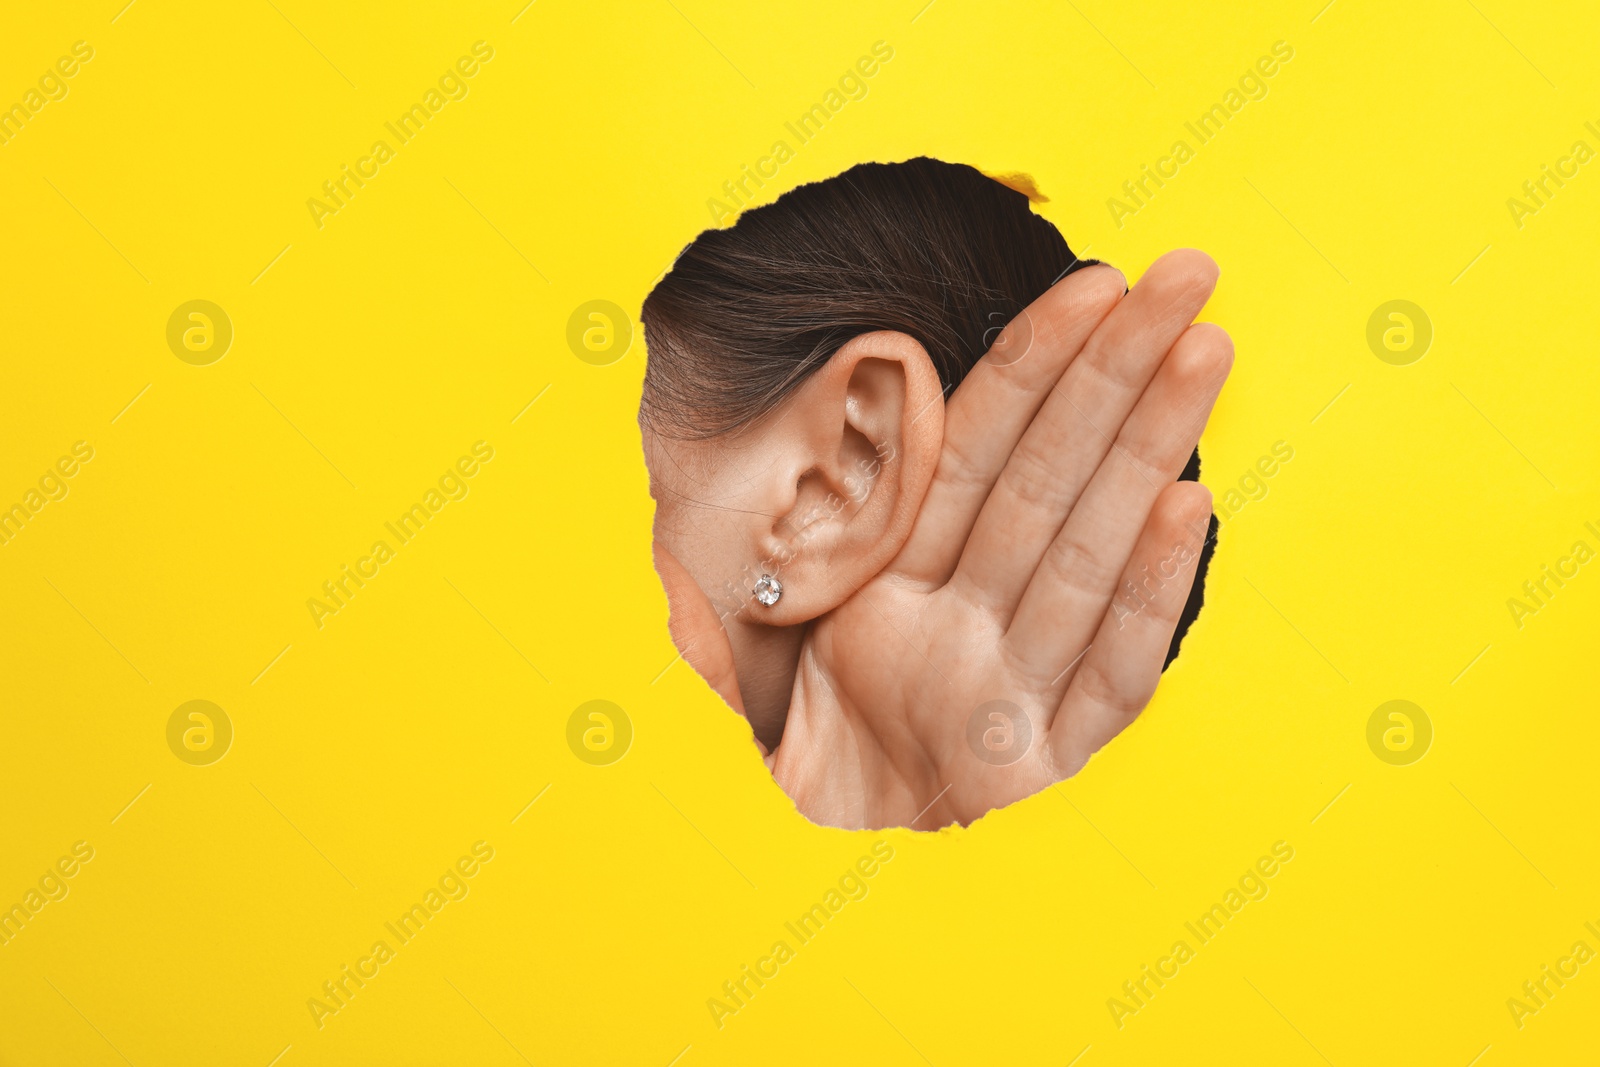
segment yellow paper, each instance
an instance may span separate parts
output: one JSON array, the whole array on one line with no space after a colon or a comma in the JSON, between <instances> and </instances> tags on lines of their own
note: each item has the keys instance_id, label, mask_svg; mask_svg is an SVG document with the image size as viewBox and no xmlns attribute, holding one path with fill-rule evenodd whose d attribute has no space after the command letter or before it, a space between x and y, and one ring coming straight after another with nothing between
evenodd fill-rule
<instances>
[{"instance_id":1,"label":"yellow paper","mask_svg":"<svg viewBox=\"0 0 1600 1067\"><path fill-rule=\"evenodd\" d=\"M1593 1056L1600 1005L1600 921L1593 667L1600 602L1600 525L1594 255L1600 222L1600 102L1593 12L1580 4L1213 5L834 3L779 9L706 3L359 5L113 1L12 11L0 41L0 103L18 103L0 149L5 226L0 505L23 507L0 548L4 611L1 907L23 906L0 948L0 1059L9 1064L722 1064L1581 1063ZM810 826L768 777L743 725L675 655L649 550L651 511L635 416L646 352L631 319L683 244L739 207L867 161L925 155L1031 178L1072 248L1137 274L1169 247L1203 247L1223 268L1208 314L1236 339L1237 366L1202 445L1205 479L1226 515L1201 617L1141 720L1070 781L958 831L847 833ZM1189 930L1265 858L1274 873L1205 940ZM855 94L839 81L879 41L893 53ZM866 895L829 909L829 892L867 856Z\"/></svg>"}]
</instances>

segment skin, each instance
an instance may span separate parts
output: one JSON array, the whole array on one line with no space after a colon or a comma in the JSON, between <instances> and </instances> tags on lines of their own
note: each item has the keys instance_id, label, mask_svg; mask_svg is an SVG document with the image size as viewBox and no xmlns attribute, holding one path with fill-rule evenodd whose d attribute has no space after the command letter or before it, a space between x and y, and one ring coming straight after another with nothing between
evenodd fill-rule
<instances>
[{"instance_id":1,"label":"skin","mask_svg":"<svg viewBox=\"0 0 1600 1067\"><path fill-rule=\"evenodd\" d=\"M1218 267L1201 252L1180 249L1159 259L1128 293L1121 273L1107 266L1086 267L1062 280L1015 319L946 403L926 352L908 335L883 331L854 338L771 414L734 435L692 443L644 433L657 510L656 559L669 597L673 637L687 660L750 722L773 775L803 813L817 823L850 828L962 825L1076 773L1149 704L1193 577L1212 503L1205 487L1176 479L1195 446L1233 362L1232 343L1219 327L1193 323L1215 287ZM761 573L777 574L785 588L777 606L763 607L749 593Z\"/></svg>"}]
</instances>

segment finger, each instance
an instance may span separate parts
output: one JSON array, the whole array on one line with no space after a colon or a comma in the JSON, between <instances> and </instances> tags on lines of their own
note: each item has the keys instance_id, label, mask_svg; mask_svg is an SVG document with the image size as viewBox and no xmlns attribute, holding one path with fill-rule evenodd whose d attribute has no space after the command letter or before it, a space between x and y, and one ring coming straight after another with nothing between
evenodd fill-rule
<instances>
[{"instance_id":1,"label":"finger","mask_svg":"<svg viewBox=\"0 0 1600 1067\"><path fill-rule=\"evenodd\" d=\"M1172 346L1205 304L1216 284L1217 266L1206 254L1193 250L1180 250L1161 257L1101 324L1056 387L1006 463L971 532L955 576L964 594L1003 620L1009 620L1030 579L1084 489L1108 453L1119 430Z\"/></svg>"},{"instance_id":2,"label":"finger","mask_svg":"<svg viewBox=\"0 0 1600 1067\"><path fill-rule=\"evenodd\" d=\"M1233 362L1233 344L1222 328L1199 323L1185 331L1124 424L1110 453L1099 467L1033 575L1011 621L1006 640L1016 660L1044 679L1056 678L1092 639L1159 494L1181 474L1199 439Z\"/></svg>"},{"instance_id":3,"label":"finger","mask_svg":"<svg viewBox=\"0 0 1600 1067\"><path fill-rule=\"evenodd\" d=\"M979 512L1006 461L1061 375L1126 290L1125 278L1114 268L1099 263L1073 272L1050 288L1008 324L948 402L945 414L945 439L938 466L910 537L892 567L896 572L914 580L940 586L949 578Z\"/></svg>"},{"instance_id":4,"label":"finger","mask_svg":"<svg viewBox=\"0 0 1600 1067\"><path fill-rule=\"evenodd\" d=\"M1211 507L1211 493L1196 482L1175 482L1162 491L1122 578L1122 586L1068 687L1048 735L1049 750L1057 772L1064 778L1076 773L1096 751L1132 722L1154 694L1171 639L1194 579Z\"/></svg>"}]
</instances>

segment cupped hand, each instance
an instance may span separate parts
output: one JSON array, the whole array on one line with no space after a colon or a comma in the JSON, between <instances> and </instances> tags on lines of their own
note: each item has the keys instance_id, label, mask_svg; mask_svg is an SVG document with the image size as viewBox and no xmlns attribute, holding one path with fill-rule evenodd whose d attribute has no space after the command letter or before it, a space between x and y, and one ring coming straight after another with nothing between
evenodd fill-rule
<instances>
[{"instance_id":1,"label":"cupped hand","mask_svg":"<svg viewBox=\"0 0 1600 1067\"><path fill-rule=\"evenodd\" d=\"M1103 264L1082 269L1060 281L1011 322L949 400L938 468L907 543L890 565L814 624L804 644L782 742L766 759L778 781L812 821L850 828L963 824L1078 772L1092 754L1132 722L1154 694L1173 632L1191 587L1210 512L1210 493L1197 483L1178 481L1232 364L1232 344L1221 328L1192 322L1214 289L1218 268L1204 254L1186 249L1161 257L1129 293L1119 272Z\"/></svg>"}]
</instances>

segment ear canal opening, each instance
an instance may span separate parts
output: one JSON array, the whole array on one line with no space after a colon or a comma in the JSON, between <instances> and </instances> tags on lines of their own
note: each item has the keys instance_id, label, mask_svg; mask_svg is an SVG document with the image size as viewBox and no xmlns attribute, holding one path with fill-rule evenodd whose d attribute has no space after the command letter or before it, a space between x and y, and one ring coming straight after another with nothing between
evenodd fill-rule
<instances>
[{"instance_id":1,"label":"ear canal opening","mask_svg":"<svg viewBox=\"0 0 1600 1067\"><path fill-rule=\"evenodd\" d=\"M1163 673L1178 657L1184 638L1199 615L1205 601L1205 582L1210 561L1215 551L1220 525L1218 517L1213 512L1208 521L1206 538L1198 560L1194 581L1175 629L1163 667ZM1196 448L1178 480L1199 481L1201 466L1200 451Z\"/></svg>"}]
</instances>

